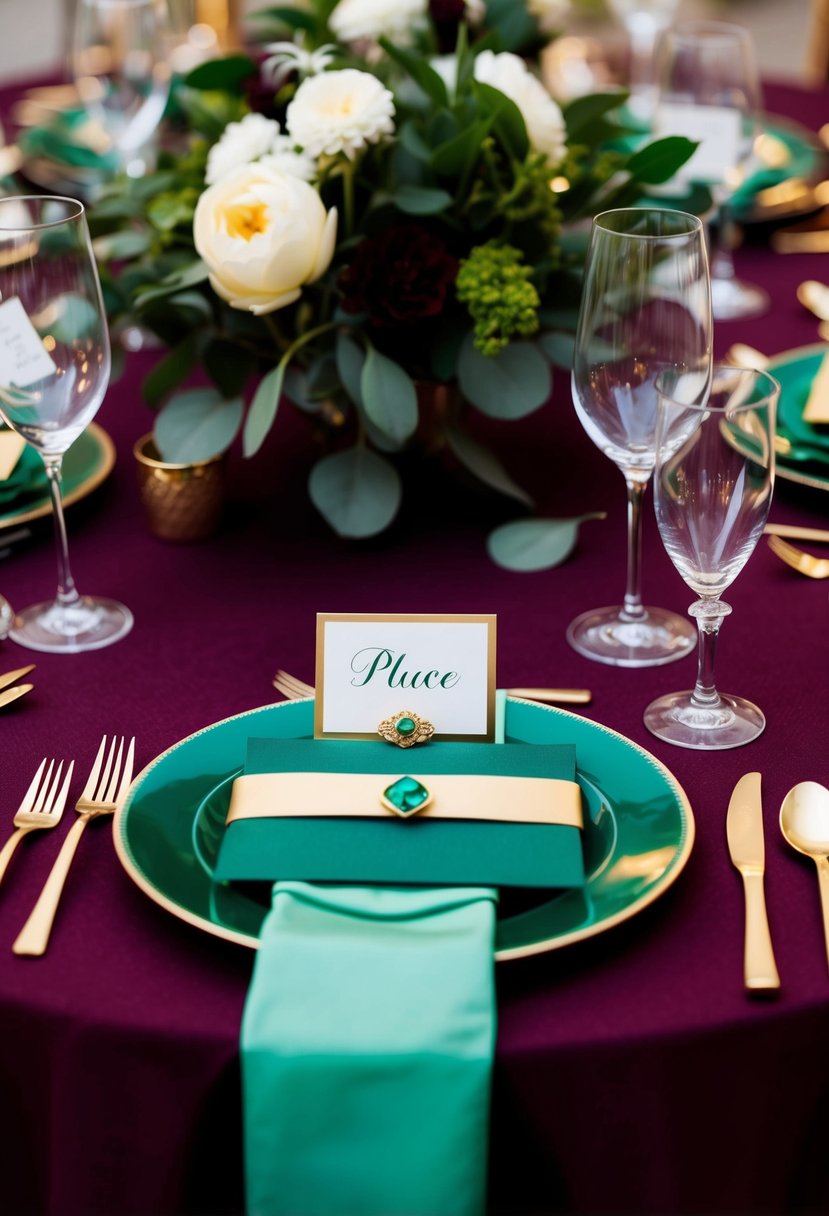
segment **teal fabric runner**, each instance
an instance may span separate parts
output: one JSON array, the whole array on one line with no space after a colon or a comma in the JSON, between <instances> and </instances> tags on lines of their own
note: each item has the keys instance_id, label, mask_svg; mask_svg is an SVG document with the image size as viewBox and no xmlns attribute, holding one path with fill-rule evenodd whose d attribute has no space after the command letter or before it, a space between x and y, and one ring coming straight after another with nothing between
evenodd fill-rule
<instances>
[{"instance_id":1,"label":"teal fabric runner","mask_svg":"<svg viewBox=\"0 0 829 1216\"><path fill-rule=\"evenodd\" d=\"M484 1211L490 1076L495 1036L494 962L495 892L487 888L415 889L313 886L296 881L275 884L272 910L265 922L243 1020L241 1042L248 1216L479 1216Z\"/></svg>"}]
</instances>

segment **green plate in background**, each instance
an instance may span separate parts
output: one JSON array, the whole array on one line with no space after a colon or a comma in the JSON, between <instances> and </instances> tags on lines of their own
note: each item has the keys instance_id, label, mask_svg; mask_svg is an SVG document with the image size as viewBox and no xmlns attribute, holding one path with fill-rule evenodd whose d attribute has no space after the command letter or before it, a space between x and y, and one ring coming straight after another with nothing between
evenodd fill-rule
<instances>
[{"instance_id":1,"label":"green plate in background","mask_svg":"<svg viewBox=\"0 0 829 1216\"><path fill-rule=\"evenodd\" d=\"M574 743L588 821L584 835L587 882L581 890L553 893L499 920L495 954L500 961L554 949L599 933L634 915L664 892L679 875L691 851L694 835L693 814L684 792L667 769L645 750L605 727L556 708L510 699L507 705L507 738L530 743ZM221 938L254 948L268 907L234 885L214 883L210 877L232 776L243 765L248 736L293 738L313 736L313 700L271 705L216 723L174 745L139 773L114 822L116 852L130 877L153 900L180 919Z\"/></svg>"},{"instance_id":2,"label":"green plate in background","mask_svg":"<svg viewBox=\"0 0 829 1216\"><path fill-rule=\"evenodd\" d=\"M781 353L770 360L769 369L782 386L778 408L777 433L791 444L791 454L778 453L776 459L777 472L782 478L818 489L829 490L829 427L815 427L803 420L803 413L812 383L823 358L829 353L829 345L817 344Z\"/></svg>"},{"instance_id":3,"label":"green plate in background","mask_svg":"<svg viewBox=\"0 0 829 1216\"><path fill-rule=\"evenodd\" d=\"M66 452L63 463L63 503L68 506L89 494L107 477L115 462L115 447L108 434L96 423L92 423ZM22 486L20 494L0 505L0 531L27 523L51 514L51 503L45 469L40 477Z\"/></svg>"}]
</instances>

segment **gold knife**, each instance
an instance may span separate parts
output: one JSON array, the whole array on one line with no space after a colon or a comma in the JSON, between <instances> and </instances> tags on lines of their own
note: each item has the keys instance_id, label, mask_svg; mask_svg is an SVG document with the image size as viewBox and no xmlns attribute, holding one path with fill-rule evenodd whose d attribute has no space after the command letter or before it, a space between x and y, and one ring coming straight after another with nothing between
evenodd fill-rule
<instances>
[{"instance_id":1,"label":"gold knife","mask_svg":"<svg viewBox=\"0 0 829 1216\"><path fill-rule=\"evenodd\" d=\"M13 684L19 679L28 674L35 669L35 663L0 675L0 689L4 689Z\"/></svg>"},{"instance_id":2,"label":"gold knife","mask_svg":"<svg viewBox=\"0 0 829 1216\"><path fill-rule=\"evenodd\" d=\"M730 857L743 879L745 899L745 915L744 983L749 991L772 991L780 988L780 981L774 957L766 910L763 884L765 863L760 772L752 772L743 776L734 788L728 807L726 827Z\"/></svg>"},{"instance_id":3,"label":"gold knife","mask_svg":"<svg viewBox=\"0 0 829 1216\"><path fill-rule=\"evenodd\" d=\"M34 685L29 683L11 687L0 693L0 708L16 700L26 694L33 689Z\"/></svg>"}]
</instances>

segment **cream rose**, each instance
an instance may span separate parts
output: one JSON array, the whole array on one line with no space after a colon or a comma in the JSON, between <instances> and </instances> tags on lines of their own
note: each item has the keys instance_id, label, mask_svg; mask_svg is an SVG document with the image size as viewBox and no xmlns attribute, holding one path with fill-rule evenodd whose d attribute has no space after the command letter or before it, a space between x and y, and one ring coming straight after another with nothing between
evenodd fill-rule
<instances>
[{"instance_id":1,"label":"cream rose","mask_svg":"<svg viewBox=\"0 0 829 1216\"><path fill-rule=\"evenodd\" d=\"M530 143L534 149L545 154L553 166L561 161L566 151L566 130L561 110L539 81L531 73L522 59L510 52L495 53L485 49L475 58L474 75L476 79L497 89L508 97L516 104L524 119Z\"/></svg>"},{"instance_id":2,"label":"cream rose","mask_svg":"<svg viewBox=\"0 0 829 1216\"><path fill-rule=\"evenodd\" d=\"M316 190L298 177L267 166L252 164L233 170L200 196L194 216L194 241L197 252L209 268L211 285L217 294L235 308L262 315L286 306L300 297L302 287L317 280L327 268L334 253L337 225L337 209L326 210Z\"/></svg>"}]
</instances>

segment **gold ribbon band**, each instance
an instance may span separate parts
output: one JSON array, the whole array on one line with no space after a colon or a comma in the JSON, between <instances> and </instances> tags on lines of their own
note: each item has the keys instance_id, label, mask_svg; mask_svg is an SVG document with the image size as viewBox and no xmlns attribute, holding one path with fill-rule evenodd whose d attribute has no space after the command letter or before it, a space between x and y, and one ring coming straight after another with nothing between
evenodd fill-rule
<instances>
[{"instance_id":1,"label":"gold ribbon band","mask_svg":"<svg viewBox=\"0 0 829 1216\"><path fill-rule=\"evenodd\" d=\"M580 789L576 783L561 779L524 777L468 775L432 775L419 772L410 774L428 789L431 798L416 818L481 820L583 827ZM390 813L381 802L383 791L398 779L398 775L339 773L276 772L239 776L234 782L226 823L245 818L318 817L388 818Z\"/></svg>"}]
</instances>

